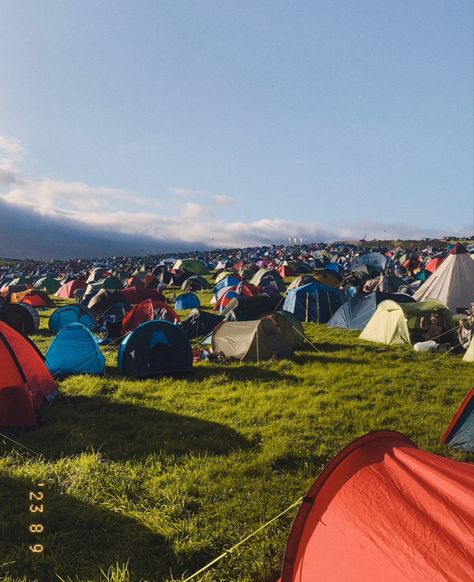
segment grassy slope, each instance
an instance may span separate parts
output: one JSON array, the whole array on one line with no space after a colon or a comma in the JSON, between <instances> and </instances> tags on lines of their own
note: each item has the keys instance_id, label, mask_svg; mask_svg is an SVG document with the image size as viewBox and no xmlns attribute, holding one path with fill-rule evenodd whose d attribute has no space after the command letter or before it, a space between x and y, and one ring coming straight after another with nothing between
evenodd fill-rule
<instances>
[{"instance_id":1,"label":"grassy slope","mask_svg":"<svg viewBox=\"0 0 474 582\"><path fill-rule=\"evenodd\" d=\"M316 324L306 324L307 335L317 348L299 352L295 361L272 361L259 364L212 365L204 362L196 366L194 377L184 380L165 379L142 381L124 380L117 375L115 350L107 351L107 378L71 377L60 384L62 396L45 414L44 427L18 436L19 442L44 454L42 458L18 452L5 441L0 462L1 554L0 575L1 580L55 580L58 573L64 580L157 581L180 581L303 495L323 466L346 444L371 429L396 429L408 435L422 448L463 460L467 457L439 445L439 437L473 381L473 365L462 362L460 355L423 355L404 348L388 348L358 340L358 332L335 330ZM198 579L209 581L266 581L275 580L295 509ZM33 521L28 510L28 492L45 481L45 512L38 521L47 527L40 537L26 531ZM43 312L40 333L33 338L44 353L51 340L47 327L48 312ZM31 554L27 545L40 540L45 544L45 554Z\"/></svg>"}]
</instances>

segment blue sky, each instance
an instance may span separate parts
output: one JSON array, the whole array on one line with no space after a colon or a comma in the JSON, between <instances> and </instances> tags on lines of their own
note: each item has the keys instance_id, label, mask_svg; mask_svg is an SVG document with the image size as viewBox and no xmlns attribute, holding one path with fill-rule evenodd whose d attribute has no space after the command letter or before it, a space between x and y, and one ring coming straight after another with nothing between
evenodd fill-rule
<instances>
[{"instance_id":1,"label":"blue sky","mask_svg":"<svg viewBox=\"0 0 474 582\"><path fill-rule=\"evenodd\" d=\"M44 216L68 219L102 229L175 240L243 245L298 236L314 240L362 236L413 237L448 233L473 233L473 10L472 0L408 0L216 1L4 1L0 5L0 200Z\"/></svg>"}]
</instances>

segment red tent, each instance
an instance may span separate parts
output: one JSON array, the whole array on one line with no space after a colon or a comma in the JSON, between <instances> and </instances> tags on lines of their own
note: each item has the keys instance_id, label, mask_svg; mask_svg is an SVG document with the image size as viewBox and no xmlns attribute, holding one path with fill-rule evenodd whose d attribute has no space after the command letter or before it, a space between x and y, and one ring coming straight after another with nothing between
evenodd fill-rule
<instances>
[{"instance_id":1,"label":"red tent","mask_svg":"<svg viewBox=\"0 0 474 582\"><path fill-rule=\"evenodd\" d=\"M289 266L287 265L283 265L277 268L277 270L281 277L286 277L295 276L296 272Z\"/></svg>"},{"instance_id":2,"label":"red tent","mask_svg":"<svg viewBox=\"0 0 474 582\"><path fill-rule=\"evenodd\" d=\"M426 264L425 269L426 270L432 273L434 273L444 260L444 258L437 257L432 259Z\"/></svg>"},{"instance_id":3,"label":"red tent","mask_svg":"<svg viewBox=\"0 0 474 582\"><path fill-rule=\"evenodd\" d=\"M43 357L34 344L28 339L0 320L0 427L25 427L36 426L35 414L39 412L45 400L51 400L57 392L57 386L45 365Z\"/></svg>"},{"instance_id":4,"label":"red tent","mask_svg":"<svg viewBox=\"0 0 474 582\"><path fill-rule=\"evenodd\" d=\"M25 291L17 293L13 293L11 297L11 302L14 303L22 302L30 305L33 307L46 307L51 305L52 303L47 294L43 291L36 289L29 289Z\"/></svg>"},{"instance_id":5,"label":"red tent","mask_svg":"<svg viewBox=\"0 0 474 582\"><path fill-rule=\"evenodd\" d=\"M146 299L138 304L130 311L127 314L122 321L122 329L124 334L131 331L143 323L150 320L160 319L175 323L179 322L179 317L176 313L170 306L163 302L150 299Z\"/></svg>"},{"instance_id":6,"label":"red tent","mask_svg":"<svg viewBox=\"0 0 474 582\"><path fill-rule=\"evenodd\" d=\"M381 431L368 434L356 440L335 457L317 478L304 499L292 527L283 559L281 582L364 582L465 581L474 579L474 466L419 450L408 438L397 432Z\"/></svg>"},{"instance_id":7,"label":"red tent","mask_svg":"<svg viewBox=\"0 0 474 582\"><path fill-rule=\"evenodd\" d=\"M86 282L82 279L76 279L66 283L60 287L58 291L56 292L56 296L66 299L69 298L74 298L74 292L78 289L82 289L86 287Z\"/></svg>"}]
</instances>

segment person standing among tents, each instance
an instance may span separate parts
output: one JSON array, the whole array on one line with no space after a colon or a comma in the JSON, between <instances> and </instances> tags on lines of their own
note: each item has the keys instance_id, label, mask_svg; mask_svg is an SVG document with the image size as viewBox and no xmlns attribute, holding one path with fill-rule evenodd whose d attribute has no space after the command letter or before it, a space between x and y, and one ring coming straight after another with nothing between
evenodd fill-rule
<instances>
[{"instance_id":1,"label":"person standing among tents","mask_svg":"<svg viewBox=\"0 0 474 582\"><path fill-rule=\"evenodd\" d=\"M430 316L429 322L426 328L425 326L426 316L423 316L420 321L420 327L423 331L423 333L425 340L433 340L439 338L443 334L444 330L440 320L439 314L435 310Z\"/></svg>"}]
</instances>

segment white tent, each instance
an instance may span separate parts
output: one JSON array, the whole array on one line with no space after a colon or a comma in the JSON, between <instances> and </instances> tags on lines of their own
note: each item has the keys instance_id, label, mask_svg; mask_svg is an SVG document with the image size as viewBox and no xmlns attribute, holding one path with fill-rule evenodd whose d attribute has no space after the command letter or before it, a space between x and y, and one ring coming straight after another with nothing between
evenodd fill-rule
<instances>
[{"instance_id":1,"label":"white tent","mask_svg":"<svg viewBox=\"0 0 474 582\"><path fill-rule=\"evenodd\" d=\"M413 297L417 302L429 299L435 299L443 303L449 307L452 312L456 313L457 309L469 308L470 303L474 303L474 263L466 249L459 242L453 249L437 270L423 283L415 293Z\"/></svg>"}]
</instances>

